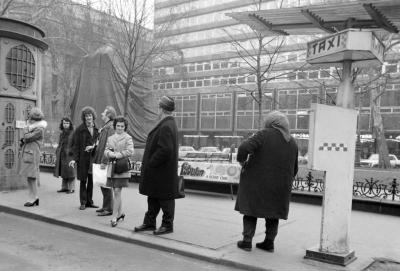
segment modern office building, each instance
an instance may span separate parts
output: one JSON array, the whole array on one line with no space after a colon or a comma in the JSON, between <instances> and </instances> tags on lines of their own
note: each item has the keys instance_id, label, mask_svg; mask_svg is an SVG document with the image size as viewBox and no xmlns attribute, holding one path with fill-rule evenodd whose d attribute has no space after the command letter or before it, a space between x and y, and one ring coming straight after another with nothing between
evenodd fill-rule
<instances>
[{"instance_id":1,"label":"modern office building","mask_svg":"<svg viewBox=\"0 0 400 271\"><path fill-rule=\"evenodd\" d=\"M255 76L248 73L248 65L232 48L232 36L241 41L241 47L251 50L252 42L245 39L246 35L236 34L246 32L250 29L225 15L228 13L252 10L256 10L253 0L155 0L155 27L160 26L172 18L176 19L172 28L158 36L169 39L169 49L176 52L175 61L160 61L153 63L154 89L161 93L175 97L177 108L175 114L180 132L180 143L184 145L207 146L229 146L233 143L237 144L257 129L258 108L249 92L242 89L255 86ZM338 83L337 68L331 67L321 69L311 68L301 68L305 62L305 45L316 36L301 35L288 37L275 65L273 73L286 74L268 83L264 94L266 98L262 108L264 113L274 109L280 110L288 115L293 135L299 139L300 148L303 155L307 150L308 126L310 103L315 102L335 104ZM387 136L394 138L400 134L400 83L391 80L386 86L386 92L381 96L380 107ZM359 128L362 138L369 138L371 134L370 97L368 91L358 91L355 100L360 113ZM264 0L259 8L264 9L276 8L282 2L282 8L316 4L338 2L342 0L288 0L278 1ZM395 77L399 70L399 54L390 54L390 60L383 68ZM360 81L367 80L368 75L360 75Z\"/></svg>"}]
</instances>

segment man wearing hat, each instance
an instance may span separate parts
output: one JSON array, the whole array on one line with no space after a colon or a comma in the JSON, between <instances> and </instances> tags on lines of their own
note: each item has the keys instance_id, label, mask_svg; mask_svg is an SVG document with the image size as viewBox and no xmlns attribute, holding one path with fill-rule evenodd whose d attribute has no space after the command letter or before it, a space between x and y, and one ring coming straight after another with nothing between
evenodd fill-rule
<instances>
[{"instance_id":1,"label":"man wearing hat","mask_svg":"<svg viewBox=\"0 0 400 271\"><path fill-rule=\"evenodd\" d=\"M148 208L142 225L135 227L135 232L146 231L152 230L155 235L159 235L173 232L173 225L175 206L175 199L179 198L178 189L178 132L176 123L172 113L175 108L174 100L170 97L162 96L159 102L160 121L150 132L148 136L142 162L141 171L141 175L142 179L139 186L139 193L147 196ZM161 227L156 230L156 218L161 208L163 212Z\"/></svg>"}]
</instances>

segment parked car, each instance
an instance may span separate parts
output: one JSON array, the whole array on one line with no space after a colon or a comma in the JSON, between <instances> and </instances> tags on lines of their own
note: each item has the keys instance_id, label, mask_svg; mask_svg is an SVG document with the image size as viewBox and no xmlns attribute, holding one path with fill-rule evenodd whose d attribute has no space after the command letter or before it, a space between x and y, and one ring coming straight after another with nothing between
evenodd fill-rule
<instances>
[{"instance_id":1,"label":"parked car","mask_svg":"<svg viewBox=\"0 0 400 271\"><path fill-rule=\"evenodd\" d=\"M199 149L199 153L200 152L215 153L213 152L219 153L221 152L218 147L210 146L206 146L208 147L202 147Z\"/></svg>"},{"instance_id":2,"label":"parked car","mask_svg":"<svg viewBox=\"0 0 400 271\"><path fill-rule=\"evenodd\" d=\"M178 152L178 157L179 159L183 159L187 154L187 153L192 152L196 152L196 150L191 146L180 146Z\"/></svg>"},{"instance_id":3,"label":"parked car","mask_svg":"<svg viewBox=\"0 0 400 271\"><path fill-rule=\"evenodd\" d=\"M303 165L307 164L308 162L308 154L307 152L304 156L300 155L300 154L299 152L298 159L298 164Z\"/></svg>"},{"instance_id":4,"label":"parked car","mask_svg":"<svg viewBox=\"0 0 400 271\"><path fill-rule=\"evenodd\" d=\"M379 163L379 154L371 154L369 158L367 159L361 159L360 161L360 165L363 167L378 167ZM392 167L400 167L400 160L393 154L389 154L389 160Z\"/></svg>"}]
</instances>

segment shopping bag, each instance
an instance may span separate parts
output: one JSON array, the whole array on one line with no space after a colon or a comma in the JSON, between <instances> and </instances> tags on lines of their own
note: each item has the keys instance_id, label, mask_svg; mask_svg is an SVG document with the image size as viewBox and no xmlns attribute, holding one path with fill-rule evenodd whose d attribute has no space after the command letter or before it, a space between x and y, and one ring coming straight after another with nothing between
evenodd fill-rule
<instances>
[{"instance_id":1,"label":"shopping bag","mask_svg":"<svg viewBox=\"0 0 400 271\"><path fill-rule=\"evenodd\" d=\"M107 167L106 167L103 169L101 169L101 165L99 164L93 164L92 170L93 178L93 184L95 185L102 186L106 186L107 176Z\"/></svg>"}]
</instances>

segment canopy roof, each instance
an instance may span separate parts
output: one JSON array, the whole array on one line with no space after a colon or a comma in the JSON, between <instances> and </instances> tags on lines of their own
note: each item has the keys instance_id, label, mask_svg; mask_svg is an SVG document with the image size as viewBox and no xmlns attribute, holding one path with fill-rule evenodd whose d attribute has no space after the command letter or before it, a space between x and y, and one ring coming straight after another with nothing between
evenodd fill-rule
<instances>
[{"instance_id":1,"label":"canopy roof","mask_svg":"<svg viewBox=\"0 0 400 271\"><path fill-rule=\"evenodd\" d=\"M231 13L225 14L240 22L248 25L253 29L263 33L267 36L286 35L307 35L329 33L334 33L349 28L376 29L383 29L391 33L398 33L400 28L400 0L359 0L357 1L348 1L344 3L330 3L319 5L314 5L291 8L272 9L266 10Z\"/></svg>"}]
</instances>

